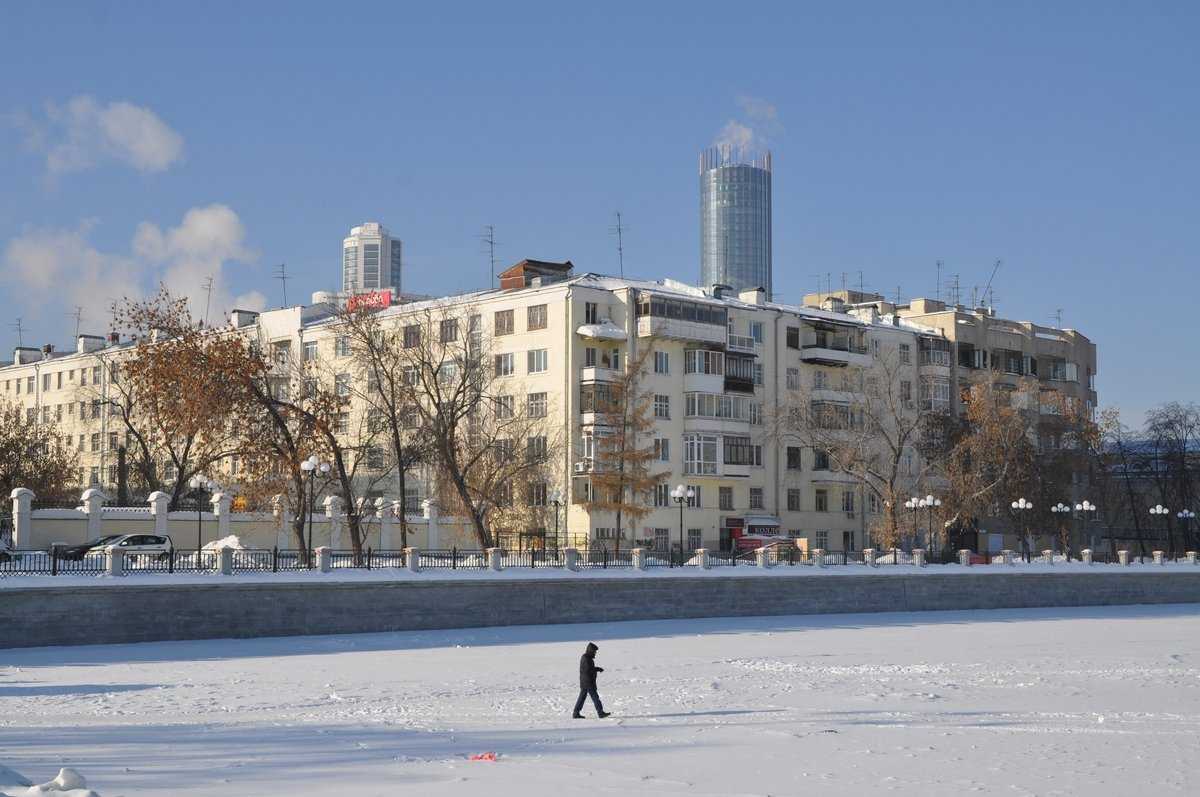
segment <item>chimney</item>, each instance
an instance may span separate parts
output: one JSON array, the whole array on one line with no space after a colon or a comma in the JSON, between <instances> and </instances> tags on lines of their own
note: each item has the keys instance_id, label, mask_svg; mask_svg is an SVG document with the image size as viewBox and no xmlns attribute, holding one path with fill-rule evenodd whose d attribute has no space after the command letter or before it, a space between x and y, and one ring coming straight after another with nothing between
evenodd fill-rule
<instances>
[{"instance_id":1,"label":"chimney","mask_svg":"<svg viewBox=\"0 0 1200 797\"><path fill-rule=\"evenodd\" d=\"M13 364L26 364L38 361L42 358L42 353L40 349L32 347L18 347L14 348Z\"/></svg>"},{"instance_id":2,"label":"chimney","mask_svg":"<svg viewBox=\"0 0 1200 797\"><path fill-rule=\"evenodd\" d=\"M259 315L257 312L238 309L233 309L230 314L231 323L234 328L240 328L248 326L255 323Z\"/></svg>"},{"instance_id":3,"label":"chimney","mask_svg":"<svg viewBox=\"0 0 1200 797\"><path fill-rule=\"evenodd\" d=\"M114 331L109 333L108 340L108 346L116 346L119 342L119 333Z\"/></svg>"},{"instance_id":4,"label":"chimney","mask_svg":"<svg viewBox=\"0 0 1200 797\"><path fill-rule=\"evenodd\" d=\"M748 304L759 306L764 305L766 296L764 287L757 287L740 291L738 295L739 300Z\"/></svg>"},{"instance_id":5,"label":"chimney","mask_svg":"<svg viewBox=\"0 0 1200 797\"><path fill-rule=\"evenodd\" d=\"M105 343L105 338L94 335L82 334L77 337L76 353L85 353L95 351L104 347Z\"/></svg>"},{"instance_id":6,"label":"chimney","mask_svg":"<svg viewBox=\"0 0 1200 797\"><path fill-rule=\"evenodd\" d=\"M41 349L43 355L43 359L49 359L49 355L53 354L54 348L53 344L44 344Z\"/></svg>"}]
</instances>

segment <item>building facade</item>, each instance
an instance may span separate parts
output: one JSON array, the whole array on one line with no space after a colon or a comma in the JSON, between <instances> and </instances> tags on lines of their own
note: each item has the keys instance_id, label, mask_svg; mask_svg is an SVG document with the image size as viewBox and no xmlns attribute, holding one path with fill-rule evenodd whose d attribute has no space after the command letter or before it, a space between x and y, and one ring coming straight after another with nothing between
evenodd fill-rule
<instances>
[{"instance_id":1,"label":"building facade","mask_svg":"<svg viewBox=\"0 0 1200 797\"><path fill-rule=\"evenodd\" d=\"M351 229L349 236L344 239L342 250L342 271L341 292L348 294L390 290L399 295L402 284L402 244L400 240L392 237L380 222L368 222Z\"/></svg>"},{"instance_id":2,"label":"building facade","mask_svg":"<svg viewBox=\"0 0 1200 797\"><path fill-rule=\"evenodd\" d=\"M701 286L726 285L736 292L756 288L764 289L769 300L772 295L772 187L771 156L770 151L759 154L745 153L736 148L721 146L705 150L700 157L701 241Z\"/></svg>"}]
</instances>

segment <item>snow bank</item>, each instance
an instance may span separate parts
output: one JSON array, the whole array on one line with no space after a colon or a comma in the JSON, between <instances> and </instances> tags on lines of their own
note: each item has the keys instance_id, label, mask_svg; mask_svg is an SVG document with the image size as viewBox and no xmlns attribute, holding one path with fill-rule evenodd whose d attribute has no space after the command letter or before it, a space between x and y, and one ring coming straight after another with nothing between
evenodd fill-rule
<instances>
[{"instance_id":1,"label":"snow bank","mask_svg":"<svg viewBox=\"0 0 1200 797\"><path fill-rule=\"evenodd\" d=\"M224 548L230 548L240 550L245 550L245 546L240 541L237 535L229 535L229 536L208 543L203 546L202 550L209 551L215 551Z\"/></svg>"},{"instance_id":2,"label":"snow bank","mask_svg":"<svg viewBox=\"0 0 1200 797\"><path fill-rule=\"evenodd\" d=\"M43 784L33 785L28 779L11 769L0 764L0 797L41 797L46 794L55 797L101 797L98 793L88 788L84 777L71 768L62 768L54 779Z\"/></svg>"}]
</instances>

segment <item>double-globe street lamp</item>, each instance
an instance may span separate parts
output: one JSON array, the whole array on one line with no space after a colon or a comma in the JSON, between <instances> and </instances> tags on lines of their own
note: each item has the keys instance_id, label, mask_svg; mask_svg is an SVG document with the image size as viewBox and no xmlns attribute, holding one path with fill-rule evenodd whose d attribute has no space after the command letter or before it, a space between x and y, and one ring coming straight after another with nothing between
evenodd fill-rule
<instances>
[{"instance_id":1,"label":"double-globe street lamp","mask_svg":"<svg viewBox=\"0 0 1200 797\"><path fill-rule=\"evenodd\" d=\"M563 505L563 497L560 490L554 489L549 497L549 502L554 508L554 512L555 534L554 539L556 552L562 548L559 537L559 513Z\"/></svg>"},{"instance_id":2,"label":"double-globe street lamp","mask_svg":"<svg viewBox=\"0 0 1200 797\"><path fill-rule=\"evenodd\" d=\"M197 539L196 550L197 566L199 566L200 555L202 548L202 504L201 499L205 492L212 493L217 487L217 483L197 473L188 481L191 488L191 494L196 503L197 519Z\"/></svg>"},{"instance_id":3,"label":"double-globe street lamp","mask_svg":"<svg viewBox=\"0 0 1200 797\"><path fill-rule=\"evenodd\" d=\"M312 538L314 505L315 499L314 484L315 476L318 472L324 475L328 473L330 469L329 463L323 462L314 454L301 463L300 468L308 476L309 488L308 513L308 533L305 557L308 567L312 568Z\"/></svg>"},{"instance_id":4,"label":"double-globe street lamp","mask_svg":"<svg viewBox=\"0 0 1200 797\"><path fill-rule=\"evenodd\" d=\"M1190 543L1190 522L1195 518L1196 514L1187 508L1178 512L1176 516L1180 521L1183 527L1185 546Z\"/></svg>"},{"instance_id":5,"label":"double-globe street lamp","mask_svg":"<svg viewBox=\"0 0 1200 797\"><path fill-rule=\"evenodd\" d=\"M1169 530L1167 526L1168 522L1168 516L1171 510L1159 504L1149 509L1149 514L1153 517L1158 517L1162 519L1164 528L1164 536L1169 536ZM1167 540L1173 556L1173 540Z\"/></svg>"},{"instance_id":6,"label":"double-globe street lamp","mask_svg":"<svg viewBox=\"0 0 1200 797\"><path fill-rule=\"evenodd\" d=\"M1033 504L1022 497L1011 503L1011 508L1018 516L1023 518L1023 534L1021 540L1022 551L1025 561L1029 561L1030 555L1028 517L1027 513L1033 509Z\"/></svg>"},{"instance_id":7,"label":"double-globe street lamp","mask_svg":"<svg viewBox=\"0 0 1200 797\"><path fill-rule=\"evenodd\" d=\"M926 551L930 550L933 542L933 537L932 522L934 509L940 507L942 504L941 500L930 494L924 497L914 497L909 499L904 506L913 512L914 531L916 526L916 511L919 509L926 509L928 513L928 523L927 528Z\"/></svg>"},{"instance_id":8,"label":"double-globe street lamp","mask_svg":"<svg viewBox=\"0 0 1200 797\"><path fill-rule=\"evenodd\" d=\"M1060 520L1059 525L1059 538L1065 553L1069 559L1070 556L1069 543L1066 537L1068 522L1067 515L1072 512L1072 506L1060 502L1051 507L1050 511L1056 515Z\"/></svg>"},{"instance_id":9,"label":"double-globe street lamp","mask_svg":"<svg viewBox=\"0 0 1200 797\"><path fill-rule=\"evenodd\" d=\"M679 551L682 564L683 560L684 544L684 505L695 498L695 490L680 483L671 492L671 497L678 504L680 514L679 537Z\"/></svg>"},{"instance_id":10,"label":"double-globe street lamp","mask_svg":"<svg viewBox=\"0 0 1200 797\"><path fill-rule=\"evenodd\" d=\"M1084 542L1084 536L1088 537L1086 542L1088 547L1095 548L1095 542L1090 536L1086 534L1088 527L1089 520L1094 518L1097 511L1097 507L1089 501L1085 499L1080 502L1075 504L1074 508L1080 519L1081 527L1079 535L1081 544ZM1089 512L1091 515L1089 519Z\"/></svg>"}]
</instances>

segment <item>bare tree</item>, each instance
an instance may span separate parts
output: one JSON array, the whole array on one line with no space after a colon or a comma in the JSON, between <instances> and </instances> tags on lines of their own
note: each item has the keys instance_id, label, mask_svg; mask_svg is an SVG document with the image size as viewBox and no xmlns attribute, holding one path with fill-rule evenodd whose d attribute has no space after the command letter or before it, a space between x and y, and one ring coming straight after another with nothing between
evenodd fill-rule
<instances>
[{"instance_id":1,"label":"bare tree","mask_svg":"<svg viewBox=\"0 0 1200 797\"><path fill-rule=\"evenodd\" d=\"M68 438L64 436L56 423L41 421L34 412L0 399L0 491L6 499L16 487L30 488L42 500L66 499L71 493L68 486L78 484L78 470L77 455Z\"/></svg>"}]
</instances>

